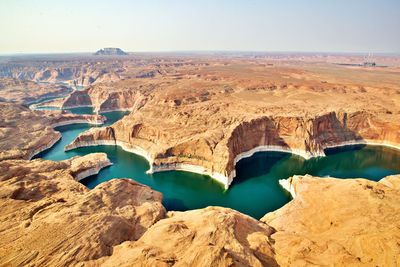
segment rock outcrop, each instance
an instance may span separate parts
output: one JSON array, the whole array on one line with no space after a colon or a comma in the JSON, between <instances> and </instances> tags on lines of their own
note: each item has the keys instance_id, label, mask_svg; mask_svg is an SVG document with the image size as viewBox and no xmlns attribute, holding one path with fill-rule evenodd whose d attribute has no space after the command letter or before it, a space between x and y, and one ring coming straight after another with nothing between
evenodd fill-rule
<instances>
[{"instance_id":1,"label":"rock outcrop","mask_svg":"<svg viewBox=\"0 0 400 267\"><path fill-rule=\"evenodd\" d=\"M274 233L274 229L234 210L218 207L209 207L204 209L182 212L169 212L167 218L159 221L146 231L142 237L136 242L125 242L115 247L111 256L99 259L94 265L109 266L220 266L278 266L274 258L273 241L270 235Z\"/></svg>"},{"instance_id":2,"label":"rock outcrop","mask_svg":"<svg viewBox=\"0 0 400 267\"><path fill-rule=\"evenodd\" d=\"M105 153L94 153L81 157L77 156L65 161L69 163L70 167L71 175L78 181L90 176L98 174L100 170L108 166L112 165L112 164Z\"/></svg>"},{"instance_id":3,"label":"rock outcrop","mask_svg":"<svg viewBox=\"0 0 400 267\"><path fill-rule=\"evenodd\" d=\"M91 86L83 90L75 91L65 98L47 102L46 101L45 106L56 107L60 109L65 109L77 107L92 107L95 112L103 113L113 111L130 111L135 112L146 104L148 100L152 98L152 93L155 89L155 86L150 82L136 82L128 81L130 82L121 81L114 84L114 83L105 82L99 84L96 82Z\"/></svg>"},{"instance_id":4,"label":"rock outcrop","mask_svg":"<svg viewBox=\"0 0 400 267\"><path fill-rule=\"evenodd\" d=\"M3 101L13 102L27 105L32 103L36 103L45 100L60 97L64 97L68 95L72 92L72 89L68 87L63 85L47 84L43 84L37 83L30 81L24 81L13 78L0 78L0 99L3 99Z\"/></svg>"},{"instance_id":5,"label":"rock outcrop","mask_svg":"<svg viewBox=\"0 0 400 267\"><path fill-rule=\"evenodd\" d=\"M102 85L97 86L88 88L82 91L75 91L62 102L60 104L60 108L63 109L74 107L84 107L88 106L93 107L94 111L96 112L123 111L127 110L134 111L140 108L146 103L147 99L147 95L144 93L134 88L114 88L110 86Z\"/></svg>"},{"instance_id":6,"label":"rock outcrop","mask_svg":"<svg viewBox=\"0 0 400 267\"><path fill-rule=\"evenodd\" d=\"M0 102L0 160L13 159L30 159L37 154L47 149L56 143L62 137L59 132L54 130L54 127L59 126L77 123L85 123L99 125L104 123L105 117L98 115L78 115L67 112L55 111L34 111L25 106L11 103Z\"/></svg>"},{"instance_id":7,"label":"rock outcrop","mask_svg":"<svg viewBox=\"0 0 400 267\"><path fill-rule=\"evenodd\" d=\"M184 212L171 212L167 218L155 224L136 242L125 242L115 247L112 255L98 260L96 263L106 266L129 266L136 263L147 266L231 266L351 266L397 266L400 260L399 235L400 188L397 186L400 176L385 177L380 183L361 179L340 179L305 176L296 176L288 179L296 194L294 200L275 212L269 213L261 219L264 225L229 209L211 207L199 210ZM154 243L154 239L162 241Z\"/></svg>"},{"instance_id":8,"label":"rock outcrop","mask_svg":"<svg viewBox=\"0 0 400 267\"><path fill-rule=\"evenodd\" d=\"M119 48L103 48L94 53L94 55L106 55L108 56L115 55L119 56L124 55L129 55Z\"/></svg>"},{"instance_id":9,"label":"rock outcrop","mask_svg":"<svg viewBox=\"0 0 400 267\"><path fill-rule=\"evenodd\" d=\"M90 191L77 181L111 164L103 153L56 162L28 158L54 144L61 135L52 128L73 122L102 123L104 117L75 115L60 111L33 111L25 106L0 102L0 266L59 266L71 265L86 266L208 266L360 266L398 266L400 262L400 176L396 175L374 182L363 179L342 179L296 176L279 182L295 197L292 201L277 211L267 214L259 221L230 209L214 207L183 212L166 212L162 204L162 194L128 179L109 180ZM261 57L218 57L213 55L212 59L184 57L173 58L93 57L58 59L38 59L29 63L17 61L0 65L0 76L47 82L64 81L92 86L56 102L62 107L88 105L100 112L121 109L132 110L131 114L108 127L91 129L81 135L66 149L97 144L116 145L147 158L151 164L150 172L179 169L209 174L227 187L235 175L235 163L257 151L272 150L288 151L305 157L322 156L326 147L358 143L371 143L398 147L400 143L400 82L399 69L390 67L377 70L357 69L335 66L308 58L293 62L295 56L271 58Z\"/></svg>"},{"instance_id":10,"label":"rock outcrop","mask_svg":"<svg viewBox=\"0 0 400 267\"><path fill-rule=\"evenodd\" d=\"M363 179L345 179L323 178L307 176L296 176L289 178L287 184L295 195L294 200L275 212L268 213L260 220L277 229L272 236L277 262L283 266L305 266L310 265L321 266L397 266L400 262L400 249L399 245L400 237L400 193L398 185L400 176L387 177L379 182L370 181Z\"/></svg>"},{"instance_id":11,"label":"rock outcrop","mask_svg":"<svg viewBox=\"0 0 400 267\"><path fill-rule=\"evenodd\" d=\"M111 180L90 191L75 180L82 173L89 169L98 167L98 160L104 160L104 155L89 155L83 158L75 158L71 160L58 162L39 160L28 161L22 160L0 161L0 205L2 212L0 216L0 229L2 238L0 240L0 265L25 265L58 266L73 265L84 261L95 260L112 254L113 247L125 241L133 241L139 239L150 226L165 216L165 208L161 205L162 195L145 186L128 179Z\"/></svg>"}]
</instances>

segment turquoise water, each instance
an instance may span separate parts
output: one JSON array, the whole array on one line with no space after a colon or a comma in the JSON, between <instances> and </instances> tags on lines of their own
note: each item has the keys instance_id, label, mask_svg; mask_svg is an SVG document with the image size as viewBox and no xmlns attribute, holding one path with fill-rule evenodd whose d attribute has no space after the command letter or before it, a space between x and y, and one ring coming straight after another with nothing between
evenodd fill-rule
<instances>
[{"instance_id":1,"label":"turquoise water","mask_svg":"<svg viewBox=\"0 0 400 267\"><path fill-rule=\"evenodd\" d=\"M65 152L64 147L69 144L82 132L87 130L92 127L97 127L92 125L86 124L75 124L71 125L61 126L54 129L61 132L62 136L61 140L56 143L52 148L41 153L35 156L34 158L42 158L52 160L62 160L70 158L74 156L81 155L85 155L75 150ZM107 126L112 124L128 113L125 112L116 111L102 114L107 119L104 125L100 126ZM80 108L75 108L67 109L76 114L93 114L93 109L90 107L82 107Z\"/></svg>"},{"instance_id":2,"label":"turquoise water","mask_svg":"<svg viewBox=\"0 0 400 267\"><path fill-rule=\"evenodd\" d=\"M34 110L59 110L59 108L57 107L45 106L41 106L39 107L35 107Z\"/></svg>"},{"instance_id":3,"label":"turquoise water","mask_svg":"<svg viewBox=\"0 0 400 267\"><path fill-rule=\"evenodd\" d=\"M42 98L37 100L31 101L26 104L31 105L37 104L49 102L57 99L62 98L68 95L69 94L63 94L65 95L51 96Z\"/></svg>"},{"instance_id":4,"label":"turquoise water","mask_svg":"<svg viewBox=\"0 0 400 267\"><path fill-rule=\"evenodd\" d=\"M229 190L224 190L221 185L207 176L179 171L162 172L149 175L145 173L149 168L148 162L143 158L134 154L126 152L119 147L109 146L104 146L80 148L67 152L63 151L64 147L76 138L78 134L91 126L85 125L70 125L56 128L64 134L61 140L54 147L38 156L46 159L61 160L74 156L97 152L103 152L107 154L113 165L102 170L98 175L86 178L81 182L91 188L112 178L131 178L163 193L164 197L164 206L169 210L186 210L206 207L211 205L229 207L240 211L256 218L260 218L266 213L280 208L291 199L289 194L279 186L278 180L287 178L296 174L309 174L323 177L330 176L341 178L355 178L362 177L377 181L385 176L400 173L400 151L383 147L363 146L355 146L326 150L328 157L305 160L298 156L287 153L275 152L260 152L249 158L241 160L237 165L237 176ZM114 112L104 114L109 120L106 124L110 124L123 116L124 112ZM90 108L77 108L72 111L78 113L92 112Z\"/></svg>"},{"instance_id":5,"label":"turquoise water","mask_svg":"<svg viewBox=\"0 0 400 267\"><path fill-rule=\"evenodd\" d=\"M43 104L47 102L50 102L57 99L63 98L69 95L69 93L65 94L56 96L52 96L29 102L28 105ZM59 110L59 108L58 107L44 106L39 106L41 107L36 107L33 109L38 110ZM61 83L56 83L54 84L59 84L72 88L70 84L66 82L59 82ZM83 90L85 87L86 86L77 85L79 86L75 86L75 89L79 91ZM46 82L40 82L38 83L49 84ZM82 113L85 114L91 114L89 113Z\"/></svg>"}]
</instances>

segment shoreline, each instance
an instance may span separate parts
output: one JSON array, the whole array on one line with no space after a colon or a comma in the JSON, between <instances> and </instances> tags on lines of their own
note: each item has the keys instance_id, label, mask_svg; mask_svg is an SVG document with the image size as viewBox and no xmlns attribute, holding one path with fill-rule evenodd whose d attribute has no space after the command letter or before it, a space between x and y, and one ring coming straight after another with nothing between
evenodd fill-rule
<instances>
[{"instance_id":1,"label":"shoreline","mask_svg":"<svg viewBox=\"0 0 400 267\"><path fill-rule=\"evenodd\" d=\"M101 114L113 112L128 112L132 111L131 108L121 108L119 109L109 109L100 111L97 113Z\"/></svg>"},{"instance_id":2,"label":"shoreline","mask_svg":"<svg viewBox=\"0 0 400 267\"><path fill-rule=\"evenodd\" d=\"M331 145L327 145L323 146L323 149L326 149L335 148L347 146L362 145L379 146L388 147L393 149L400 150L400 144L397 144L385 141L377 141L366 139L362 139L364 140L352 141L347 141L341 142L337 144Z\"/></svg>"},{"instance_id":3,"label":"shoreline","mask_svg":"<svg viewBox=\"0 0 400 267\"><path fill-rule=\"evenodd\" d=\"M74 105L72 106L65 107L63 106L58 107L61 109L59 110L66 110L76 108L88 107L92 107L92 105Z\"/></svg>"},{"instance_id":4,"label":"shoreline","mask_svg":"<svg viewBox=\"0 0 400 267\"><path fill-rule=\"evenodd\" d=\"M286 179L281 179L278 181L281 187L286 190L290 194L293 199L295 199L296 195L297 195L295 186L293 184L293 179L297 179L300 177L304 176L308 176L308 174L304 175L294 175ZM389 187L393 187L393 185L387 178L391 176L391 175L387 176L386 176L377 181L374 181L374 182L383 184ZM351 178L354 179L365 179L370 181L369 179L361 177L357 178ZM329 177L329 178L336 179L343 179L341 178L333 177ZM322 178L323 179L324 178L320 177L318 178Z\"/></svg>"},{"instance_id":5,"label":"shoreline","mask_svg":"<svg viewBox=\"0 0 400 267\"><path fill-rule=\"evenodd\" d=\"M83 171L79 173L74 177L76 181L80 181L88 177L93 175L97 175L102 169L112 165L114 164L107 158L107 159L108 160L99 162L98 165Z\"/></svg>"},{"instance_id":6,"label":"shoreline","mask_svg":"<svg viewBox=\"0 0 400 267\"><path fill-rule=\"evenodd\" d=\"M83 124L98 125L102 125L105 123L101 121L99 122L92 122L82 119L78 119L76 120L71 120L62 122L54 123L50 125L53 129L57 135L57 138L48 143L47 145L41 148L33 150L30 154L28 158L28 160L32 160L32 158L44 151L49 149L55 145L60 139L61 141L62 136L61 132L54 129L54 128L62 126L70 125L75 124Z\"/></svg>"},{"instance_id":7,"label":"shoreline","mask_svg":"<svg viewBox=\"0 0 400 267\"><path fill-rule=\"evenodd\" d=\"M62 134L58 131L55 130L56 134L57 134L57 138L53 140L45 146L41 148L33 150L30 154L28 158L28 160L32 160L32 158L44 151L51 148L52 147L62 138Z\"/></svg>"},{"instance_id":8,"label":"shoreline","mask_svg":"<svg viewBox=\"0 0 400 267\"><path fill-rule=\"evenodd\" d=\"M120 146L123 150L140 156L146 159L151 167L145 172L149 174L166 171L185 171L203 175L207 175L219 183L223 185L225 189L228 189L233 180L236 176L236 167L227 176L221 173L213 172L202 166L198 165L183 163L168 163L156 166L153 164L154 160L148 152L139 146L133 146L125 142L108 140L96 140L98 141L82 142L70 147L68 144L65 148L66 151L81 147L95 146L108 145L106 146L115 145ZM252 156L258 152L281 152L288 153L300 156L307 160L316 157L325 157L326 155L324 151L316 153L312 153L297 149L291 149L286 147L276 146L259 146L247 151L243 152L237 155L234 160L234 167L241 160ZM400 150L400 145L396 145L389 142L380 142L369 140L361 140L357 141L347 141L332 145L323 146L323 149L356 145L366 145L387 147ZM285 184L285 187L291 188L290 186Z\"/></svg>"},{"instance_id":9,"label":"shoreline","mask_svg":"<svg viewBox=\"0 0 400 267\"><path fill-rule=\"evenodd\" d=\"M73 146L67 145L64 150L67 151L82 147L99 146L117 146L121 147L124 151L135 154L144 158L148 161L150 168L145 172L148 174L152 174L158 172L180 170L209 176L216 181L222 184L226 190L228 189L231 182L228 177L220 173L215 172L211 172L202 166L190 164L180 163L173 163L157 166L153 166L153 159L147 151L142 148L137 146L133 146L125 142L108 140L95 140L97 141L84 142L80 142L76 145Z\"/></svg>"},{"instance_id":10,"label":"shoreline","mask_svg":"<svg viewBox=\"0 0 400 267\"><path fill-rule=\"evenodd\" d=\"M256 153L261 152L282 152L297 155L305 159L309 159L313 157L324 156L325 156L325 153L311 153L304 150L296 149L291 149L288 147L278 146L268 145L264 145L262 146L258 146L247 151L241 153L235 156L234 161L234 165L241 160L252 156Z\"/></svg>"},{"instance_id":11,"label":"shoreline","mask_svg":"<svg viewBox=\"0 0 400 267\"><path fill-rule=\"evenodd\" d=\"M148 161L150 165L150 169L152 169L153 160L150 154L145 150L137 146L132 147L134 146L127 144L129 143L119 141L111 140L98 140L94 141L90 141L80 142L76 145L71 146L71 144L67 145L64 149L64 151L67 151L82 147L99 146L118 146L122 148L123 150L140 156L144 158Z\"/></svg>"},{"instance_id":12,"label":"shoreline","mask_svg":"<svg viewBox=\"0 0 400 267\"><path fill-rule=\"evenodd\" d=\"M81 124L98 125L103 125L104 123L104 121L91 121L83 119L76 119L74 120L59 122L51 124L51 127L55 128L57 127L69 125L76 124Z\"/></svg>"},{"instance_id":13,"label":"shoreline","mask_svg":"<svg viewBox=\"0 0 400 267\"><path fill-rule=\"evenodd\" d=\"M133 110L130 108L117 108L113 109L99 110L95 110L95 107L92 105L73 105L75 106L61 107L57 107L61 110L67 110L77 108L82 108L89 107L93 109L93 113L96 114L101 114L113 112L117 111L124 112L128 112ZM53 106L56 107L58 106Z\"/></svg>"},{"instance_id":14,"label":"shoreline","mask_svg":"<svg viewBox=\"0 0 400 267\"><path fill-rule=\"evenodd\" d=\"M196 165L184 163L171 163L162 165L157 166L153 166L151 169L153 170L148 170L146 173L150 174L158 172L173 171L185 171L198 174L205 175L209 176L210 177L214 180L222 185L223 185L225 190L228 189L231 182L228 177L227 177L221 173L215 172L211 172L207 169L206 168L199 165Z\"/></svg>"},{"instance_id":15,"label":"shoreline","mask_svg":"<svg viewBox=\"0 0 400 267\"><path fill-rule=\"evenodd\" d=\"M293 176L286 179L280 179L278 182L281 186L284 189L288 192L289 192L293 199L296 197L296 192L294 187L292 183L292 179L298 176L296 175Z\"/></svg>"}]
</instances>

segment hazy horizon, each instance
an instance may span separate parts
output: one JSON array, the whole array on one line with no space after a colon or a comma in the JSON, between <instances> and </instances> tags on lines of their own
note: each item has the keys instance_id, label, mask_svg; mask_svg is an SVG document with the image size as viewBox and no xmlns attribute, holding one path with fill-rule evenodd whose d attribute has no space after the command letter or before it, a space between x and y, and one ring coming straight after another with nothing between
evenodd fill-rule
<instances>
[{"instance_id":1,"label":"hazy horizon","mask_svg":"<svg viewBox=\"0 0 400 267\"><path fill-rule=\"evenodd\" d=\"M30 1L26 0L0 1L0 23L8 27L0 27L0 55L19 54L90 53L104 47L118 47L128 52L154 53L189 52L211 52L330 53L373 53L400 54L400 1L395 0L373 1L375 0L327 1L305 0L301 1L287 0L277 2L256 0L250 1L210 1L192 2L180 0L160 1L155 0L149 1L79 1L75 0L58 2L47 0Z\"/></svg>"},{"instance_id":2,"label":"hazy horizon","mask_svg":"<svg viewBox=\"0 0 400 267\"><path fill-rule=\"evenodd\" d=\"M247 50L249 51L229 50L192 50L194 51L189 50L154 51L127 51L120 47L118 47L130 55L141 54L181 54L194 55L199 54L199 55L222 54L236 54L234 53L242 54L251 53L258 54L269 54L276 55L281 54L286 55L295 54L326 55L338 55L371 56L400 56L400 52L377 52L373 53L365 51L366 52L352 52L330 51L255 51ZM0 56L33 56L38 55L36 56L44 55L42 56L50 55L66 55L93 55L96 51L107 47L102 47L94 51L84 51L70 52L66 51L60 52L17 52L1 53L0 51Z\"/></svg>"}]
</instances>

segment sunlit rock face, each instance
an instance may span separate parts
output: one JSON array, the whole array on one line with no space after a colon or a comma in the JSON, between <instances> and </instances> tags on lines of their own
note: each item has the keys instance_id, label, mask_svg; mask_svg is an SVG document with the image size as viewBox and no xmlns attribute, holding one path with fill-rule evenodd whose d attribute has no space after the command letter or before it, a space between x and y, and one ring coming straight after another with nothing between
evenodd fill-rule
<instances>
[{"instance_id":1,"label":"sunlit rock face","mask_svg":"<svg viewBox=\"0 0 400 267\"><path fill-rule=\"evenodd\" d=\"M396 130L400 126L399 122L382 120L376 115L366 111L348 113L343 111L320 114L313 117L305 116L263 116L256 114L251 114L255 119L245 118L241 115L222 122L214 112L215 107L199 112L192 110L192 114L188 116L183 112L172 111L168 116L168 108L164 111L165 116L158 117L160 113L148 110L149 104L111 126L104 129L98 129L81 134L69 147L72 148L99 143L103 141L118 142L141 148L148 153L154 171L181 169L208 174L221 182L228 187L235 175L235 165L241 158L249 156L255 152L272 150L279 151L288 151L305 157L324 156L324 148L352 144L380 144L398 147L400 143L400 133ZM182 121L186 121L186 125L182 125ZM205 128L205 123L209 128ZM203 168L194 168L198 166Z\"/></svg>"},{"instance_id":2,"label":"sunlit rock face","mask_svg":"<svg viewBox=\"0 0 400 267\"><path fill-rule=\"evenodd\" d=\"M168 266L172 264L185 266L225 266L229 265L252 266L282 266L305 265L310 262L320 265L353 265L370 264L386 266L396 265L399 253L397 242L400 237L394 229L399 227L400 192L397 183L399 176L390 176L377 183L363 179L341 179L300 176L289 178L288 183L295 194L294 200L277 211L266 214L260 221L230 209L219 207L211 207L191 211L166 213L161 204L162 198L161 194L131 180L115 179L102 184L90 191L75 180L78 175L106 160L104 154L91 154L85 157L58 162L39 160L12 160L0 162L0 204L2 211L0 218L0 227L2 234L0 253L0 263L13 265L24 264L62 266L67 262L71 264L114 266L151 265Z\"/></svg>"},{"instance_id":3,"label":"sunlit rock face","mask_svg":"<svg viewBox=\"0 0 400 267\"><path fill-rule=\"evenodd\" d=\"M400 249L398 245L400 234L397 230L400 226L400 193L398 184L400 180L400 175L385 178L378 182L374 182L363 179L339 179L304 176L296 176L288 179L287 187L295 199L277 211L266 214L261 220L276 229L276 233L272 237L275 242L276 259L282 266L302 266L312 262L316 265L332 265L345 266L354 265L395 266L399 261Z\"/></svg>"},{"instance_id":4,"label":"sunlit rock face","mask_svg":"<svg viewBox=\"0 0 400 267\"><path fill-rule=\"evenodd\" d=\"M274 258L273 243L270 235L274 233L274 229L263 223L233 210L219 207L209 207L204 209L182 212L170 212L166 218L153 225L137 242L126 242L114 248L113 253L110 257L105 257L90 263L105 266L127 266L137 263L142 266L270 266L278 266Z\"/></svg>"},{"instance_id":5,"label":"sunlit rock face","mask_svg":"<svg viewBox=\"0 0 400 267\"><path fill-rule=\"evenodd\" d=\"M78 107L84 107L88 106L93 107L95 112L124 111L134 111L143 106L147 101L147 93L138 90L134 88L116 88L111 85L97 85L82 91L75 91L61 102L59 102L58 106L63 109Z\"/></svg>"},{"instance_id":6,"label":"sunlit rock face","mask_svg":"<svg viewBox=\"0 0 400 267\"><path fill-rule=\"evenodd\" d=\"M127 179L117 179L105 183L95 189L90 190L76 181L81 175L89 170L103 167L107 160L105 154L90 154L84 157L58 162L39 160L28 161L22 160L0 161L0 168L0 204L2 212L0 220L0 228L2 233L0 253L0 265L44 265L61 266L67 264L74 264L84 261L97 259L111 254L114 246L128 240L138 240L147 229L165 215L165 209L161 204L162 198L161 194L152 190L148 187Z\"/></svg>"}]
</instances>

